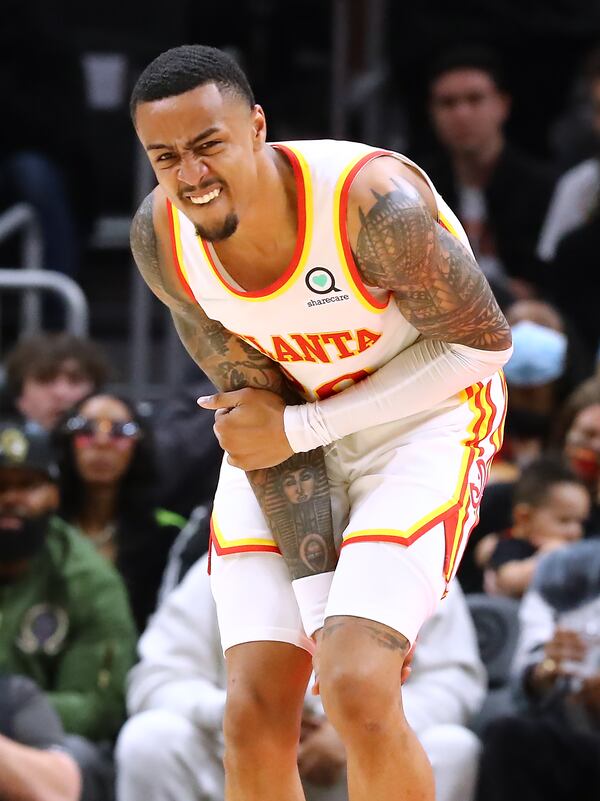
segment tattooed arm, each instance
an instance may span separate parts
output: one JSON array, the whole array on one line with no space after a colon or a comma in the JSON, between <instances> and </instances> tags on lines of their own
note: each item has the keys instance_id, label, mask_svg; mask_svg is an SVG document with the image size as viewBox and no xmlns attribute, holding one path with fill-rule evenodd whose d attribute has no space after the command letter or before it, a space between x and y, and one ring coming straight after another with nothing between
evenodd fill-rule
<instances>
[{"instance_id":1,"label":"tattooed arm","mask_svg":"<svg viewBox=\"0 0 600 801\"><path fill-rule=\"evenodd\" d=\"M435 204L431 191L423 178L396 159L380 158L369 165L354 186L348 221L348 228L358 268L365 284L391 290L398 306L405 317L424 337L486 350L500 351L511 346L510 330L485 277L468 251L459 240L437 222Z\"/></svg>"},{"instance_id":2,"label":"tattooed arm","mask_svg":"<svg viewBox=\"0 0 600 801\"><path fill-rule=\"evenodd\" d=\"M292 450L297 453L337 440L362 428L367 420L371 426L407 417L432 407L471 385L488 378L509 359L512 351L510 329L485 278L468 250L438 223L435 199L424 178L396 159L383 157L371 161L357 176L350 193L347 227L359 271L365 284L389 290L403 315L421 335L417 341L361 382L326 400L284 409L285 433Z\"/></svg>"},{"instance_id":3,"label":"tattooed arm","mask_svg":"<svg viewBox=\"0 0 600 801\"><path fill-rule=\"evenodd\" d=\"M220 391L242 390L240 404L249 388L267 389L283 399L291 400L292 396L278 365L206 315L201 308L187 297L178 281L169 250L162 244L169 241L163 202L154 204L153 197L161 197L156 189L141 205L133 221L131 232L131 249L138 268L152 291L169 307L178 333L189 354ZM269 468L247 471L247 476L293 579L324 573L334 569L336 558L333 536L328 482L322 450L316 449L307 454L291 456L284 464ZM299 515L298 510L285 491L284 474L296 474L308 469L314 477L311 496L302 504L303 514Z\"/></svg>"}]
</instances>

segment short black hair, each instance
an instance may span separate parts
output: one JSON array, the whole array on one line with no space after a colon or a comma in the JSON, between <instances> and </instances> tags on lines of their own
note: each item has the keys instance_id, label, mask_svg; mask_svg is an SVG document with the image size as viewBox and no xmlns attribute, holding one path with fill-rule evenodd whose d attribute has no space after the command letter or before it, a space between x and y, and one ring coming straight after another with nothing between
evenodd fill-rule
<instances>
[{"instance_id":1,"label":"short black hair","mask_svg":"<svg viewBox=\"0 0 600 801\"><path fill-rule=\"evenodd\" d=\"M524 467L519 478L516 483L513 494L513 506L519 503L525 503L538 508L545 502L550 491L556 484L577 484L586 489L584 482L558 457L544 456Z\"/></svg>"},{"instance_id":2,"label":"short black hair","mask_svg":"<svg viewBox=\"0 0 600 801\"><path fill-rule=\"evenodd\" d=\"M253 91L245 74L234 58L224 51L213 47L201 45L182 45L163 52L144 69L133 88L130 100L130 113L134 122L137 106L141 103L154 101L182 94L204 84L215 83L218 87L232 92L248 102L251 109L255 103Z\"/></svg>"},{"instance_id":3,"label":"short black hair","mask_svg":"<svg viewBox=\"0 0 600 801\"><path fill-rule=\"evenodd\" d=\"M464 69L474 69L485 73L490 77L499 91L504 92L508 91L506 78L501 58L498 52L489 46L481 44L469 44L455 47L442 52L432 63L428 71L428 85L431 90L433 84L441 75L454 71Z\"/></svg>"}]
</instances>

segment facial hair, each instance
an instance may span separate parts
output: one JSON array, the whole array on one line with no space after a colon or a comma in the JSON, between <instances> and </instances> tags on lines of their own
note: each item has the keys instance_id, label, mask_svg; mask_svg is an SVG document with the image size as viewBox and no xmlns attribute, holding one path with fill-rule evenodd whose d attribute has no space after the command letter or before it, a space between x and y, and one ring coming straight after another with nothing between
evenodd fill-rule
<instances>
[{"instance_id":1,"label":"facial hair","mask_svg":"<svg viewBox=\"0 0 600 801\"><path fill-rule=\"evenodd\" d=\"M219 227L215 226L211 228L206 228L201 225L195 224L196 234L206 241L213 242L218 242L226 239L233 235L236 231L239 223L239 218L235 212L230 212Z\"/></svg>"},{"instance_id":2,"label":"facial hair","mask_svg":"<svg viewBox=\"0 0 600 801\"><path fill-rule=\"evenodd\" d=\"M50 517L50 513L33 517L22 517L22 526L17 530L0 528L0 564L8 564L32 558L43 546L48 528Z\"/></svg>"}]
</instances>

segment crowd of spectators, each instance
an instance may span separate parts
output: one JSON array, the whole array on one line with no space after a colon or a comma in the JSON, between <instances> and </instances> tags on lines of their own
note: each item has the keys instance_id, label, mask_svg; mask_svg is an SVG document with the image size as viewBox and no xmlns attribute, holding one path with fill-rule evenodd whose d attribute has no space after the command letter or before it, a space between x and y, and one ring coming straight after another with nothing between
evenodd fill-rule
<instances>
[{"instance_id":1,"label":"crowd of spectators","mask_svg":"<svg viewBox=\"0 0 600 801\"><path fill-rule=\"evenodd\" d=\"M407 715L434 767L438 801L556 801L598 798L600 787L600 378L597 365L600 331L590 279L600 239L600 163L596 154L565 171L522 150L505 132L511 113L511 94L497 55L485 47L473 46L447 51L430 69L427 105L438 149L420 162L466 228L479 262L495 291L513 331L514 353L505 370L510 399L504 443L494 463L480 510L480 523L469 542L454 587L421 632L403 698ZM211 385L194 366L174 397L157 403L139 403L113 390L113 368L99 343L59 331L21 339L4 357L0 417L0 796L11 801L131 801L176 798L185 801L222 801L225 667L207 572L210 507L223 454L212 434L212 417L194 403ZM477 727L488 688L479 624L469 600L486 594L492 610L495 598L513 597L520 633L507 683L514 705ZM346 801L344 746L308 687L297 761L308 801ZM582 76L590 108L590 130L600 145L600 57L592 55ZM19 162L0 166L0 188L15 189L7 177ZM38 170L25 183L31 189L42 173Z\"/></svg>"}]
</instances>

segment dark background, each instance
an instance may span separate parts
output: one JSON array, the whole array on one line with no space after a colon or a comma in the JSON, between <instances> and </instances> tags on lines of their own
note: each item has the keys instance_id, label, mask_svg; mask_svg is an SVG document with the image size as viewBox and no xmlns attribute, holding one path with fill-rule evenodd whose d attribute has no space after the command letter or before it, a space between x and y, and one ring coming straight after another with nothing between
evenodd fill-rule
<instances>
[{"instance_id":1,"label":"dark background","mask_svg":"<svg viewBox=\"0 0 600 801\"><path fill-rule=\"evenodd\" d=\"M568 114L578 105L576 75L587 52L600 41L600 2L594 0L462 0L455 2L410 3L390 0L382 4L383 16L376 56L385 76L372 105L358 102L346 115L342 132L332 126L336 105L344 100L332 94L336 36L342 17L347 30L348 55L344 67L349 92L353 78L369 63L366 55L369 21L376 4L362 0L304 0L297 2L259 0L213 3L147 0L105 0L97 5L66 0L54 2L4 0L0 37L0 84L2 88L1 143L5 151L38 142L56 157L67 174L84 243L83 264L78 278L91 307L91 334L112 349L126 381L128 336L130 331L131 261L125 242L113 247L99 247L93 234L99 219L107 215L130 216L136 207L140 190L138 148L127 110L128 95L141 69L162 50L182 43L201 43L230 49L239 59L267 113L270 139L341 136L401 150L417 160L434 145L425 107L427 66L447 47L476 41L497 47L504 60L514 108L508 126L509 136L531 154L563 168L589 154L589 142L571 133ZM120 101L108 108L95 107L83 65L90 54L120 54L125 68ZM156 307L155 337L162 336L164 314ZM0 265L8 267L6 246L0 246ZM377 126L367 124L376 107ZM10 334L2 340L3 351L11 345Z\"/></svg>"}]
</instances>

